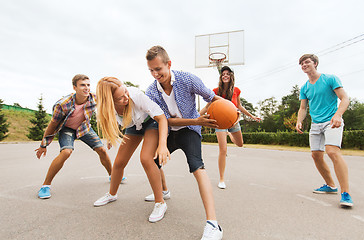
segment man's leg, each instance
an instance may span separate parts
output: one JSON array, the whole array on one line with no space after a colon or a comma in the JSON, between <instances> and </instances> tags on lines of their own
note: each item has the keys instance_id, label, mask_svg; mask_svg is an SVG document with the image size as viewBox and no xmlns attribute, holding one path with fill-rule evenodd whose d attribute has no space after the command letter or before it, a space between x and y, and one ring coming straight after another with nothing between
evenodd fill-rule
<instances>
[{"instance_id":1,"label":"man's leg","mask_svg":"<svg viewBox=\"0 0 364 240\"><path fill-rule=\"evenodd\" d=\"M107 171L110 177L111 173L112 167L111 161L106 151L105 147L99 147L94 149L99 156L101 164L104 166Z\"/></svg>"},{"instance_id":2,"label":"man's leg","mask_svg":"<svg viewBox=\"0 0 364 240\"><path fill-rule=\"evenodd\" d=\"M89 132L80 138L81 142L82 141L95 151L99 156L101 164L104 166L110 177L112 169L112 165L109 157L106 150L101 141L101 140L94 130L91 128Z\"/></svg>"},{"instance_id":3,"label":"man's leg","mask_svg":"<svg viewBox=\"0 0 364 240\"><path fill-rule=\"evenodd\" d=\"M201 198L205 209L206 215L206 219L209 220L216 220L216 215L214 201L211 183L205 169L197 169L197 170L193 172L193 174L197 181Z\"/></svg>"},{"instance_id":4,"label":"man's leg","mask_svg":"<svg viewBox=\"0 0 364 240\"><path fill-rule=\"evenodd\" d=\"M326 145L326 151L328 155L333 162L335 172L339 182L341 190L341 194L343 192L351 193L349 191L348 168L347 165L341 154L340 148L336 146Z\"/></svg>"},{"instance_id":5,"label":"man's leg","mask_svg":"<svg viewBox=\"0 0 364 240\"><path fill-rule=\"evenodd\" d=\"M324 152L320 151L312 151L312 158L313 158L317 169L325 181L328 186L335 187L335 184L331 175L331 173L329 167L325 161L324 158Z\"/></svg>"},{"instance_id":6,"label":"man's leg","mask_svg":"<svg viewBox=\"0 0 364 240\"><path fill-rule=\"evenodd\" d=\"M52 162L49 168L44 182L43 185L51 185L51 183L53 179L55 176L63 166L65 161L69 158L72 152L72 149L63 149L60 153Z\"/></svg>"}]
</instances>

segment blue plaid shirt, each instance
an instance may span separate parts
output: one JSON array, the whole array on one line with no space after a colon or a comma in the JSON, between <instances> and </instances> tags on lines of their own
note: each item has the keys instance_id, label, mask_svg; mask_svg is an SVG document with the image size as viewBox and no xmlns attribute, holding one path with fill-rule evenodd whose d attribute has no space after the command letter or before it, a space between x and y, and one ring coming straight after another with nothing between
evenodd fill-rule
<instances>
[{"instance_id":1,"label":"blue plaid shirt","mask_svg":"<svg viewBox=\"0 0 364 240\"><path fill-rule=\"evenodd\" d=\"M212 90L208 89L203 83L200 78L190 73L186 72L172 70L172 72L175 76L175 81L171 83L173 87L173 90L178 108L183 117L187 119L194 119L200 116L196 108L196 94L201 95L206 102L210 102L214 98L215 94ZM146 89L146 95L160 106L167 118L167 119L171 117L167 105L163 99L162 92L158 90L157 83L157 79ZM195 125L188 126L188 128L196 132L201 136L201 126Z\"/></svg>"}]
</instances>

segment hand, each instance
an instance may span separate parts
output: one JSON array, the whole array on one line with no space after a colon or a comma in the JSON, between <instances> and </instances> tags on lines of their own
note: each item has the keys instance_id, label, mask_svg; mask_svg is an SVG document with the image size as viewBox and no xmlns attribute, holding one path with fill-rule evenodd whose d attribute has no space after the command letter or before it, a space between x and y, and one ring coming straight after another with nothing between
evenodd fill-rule
<instances>
[{"instance_id":1,"label":"hand","mask_svg":"<svg viewBox=\"0 0 364 240\"><path fill-rule=\"evenodd\" d=\"M167 160L170 160L170 153L167 147L168 146L158 146L158 147L156 151L155 155L153 159L157 159L158 157L159 163L160 166L164 166L167 162Z\"/></svg>"},{"instance_id":2,"label":"hand","mask_svg":"<svg viewBox=\"0 0 364 240\"><path fill-rule=\"evenodd\" d=\"M44 158L46 155L47 149L45 148L40 147L36 149L35 148L37 158L40 159L40 158L44 153Z\"/></svg>"},{"instance_id":3,"label":"hand","mask_svg":"<svg viewBox=\"0 0 364 240\"><path fill-rule=\"evenodd\" d=\"M197 123L197 125L204 126L212 128L218 128L217 121L214 119L209 119L210 114L207 114L203 115L196 119Z\"/></svg>"},{"instance_id":4,"label":"hand","mask_svg":"<svg viewBox=\"0 0 364 240\"><path fill-rule=\"evenodd\" d=\"M252 115L252 119L255 121L260 122L261 120L261 118L253 116Z\"/></svg>"},{"instance_id":5,"label":"hand","mask_svg":"<svg viewBox=\"0 0 364 240\"><path fill-rule=\"evenodd\" d=\"M300 129L302 129L302 123L301 122L297 122L296 125L296 129L298 133L302 134L304 132Z\"/></svg>"},{"instance_id":6,"label":"hand","mask_svg":"<svg viewBox=\"0 0 364 240\"><path fill-rule=\"evenodd\" d=\"M339 116L335 114L331 120L330 121L331 128L337 128L341 126L342 122L342 120L341 116Z\"/></svg>"}]
</instances>

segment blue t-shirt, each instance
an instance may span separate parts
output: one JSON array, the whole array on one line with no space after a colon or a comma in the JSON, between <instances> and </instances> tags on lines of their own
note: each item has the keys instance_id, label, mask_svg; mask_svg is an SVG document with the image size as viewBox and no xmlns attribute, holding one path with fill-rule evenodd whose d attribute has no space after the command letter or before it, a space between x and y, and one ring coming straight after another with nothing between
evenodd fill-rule
<instances>
[{"instance_id":1,"label":"blue t-shirt","mask_svg":"<svg viewBox=\"0 0 364 240\"><path fill-rule=\"evenodd\" d=\"M338 98L334 90L342 86L340 79L334 75L325 74L321 74L318 80L313 84L308 81L301 87L300 96L300 100L304 99L308 99L310 109L310 113L313 123L321 123L325 122L330 121L333 116L336 112L338 108Z\"/></svg>"}]
</instances>

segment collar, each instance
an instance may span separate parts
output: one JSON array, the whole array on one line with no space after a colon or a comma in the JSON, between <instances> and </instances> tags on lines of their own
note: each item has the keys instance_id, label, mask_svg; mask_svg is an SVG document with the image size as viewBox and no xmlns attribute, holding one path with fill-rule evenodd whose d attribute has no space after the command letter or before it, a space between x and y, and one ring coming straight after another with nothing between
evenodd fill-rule
<instances>
[{"instance_id":1,"label":"collar","mask_svg":"<svg viewBox=\"0 0 364 240\"><path fill-rule=\"evenodd\" d=\"M175 75L172 70L170 70L171 76L171 83L172 87L175 81L176 81L175 76ZM158 91L162 92L164 91L162 87L158 81L156 81L157 83L157 87Z\"/></svg>"}]
</instances>

